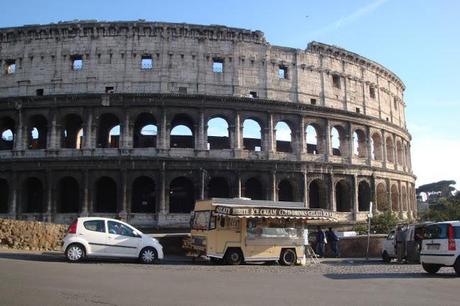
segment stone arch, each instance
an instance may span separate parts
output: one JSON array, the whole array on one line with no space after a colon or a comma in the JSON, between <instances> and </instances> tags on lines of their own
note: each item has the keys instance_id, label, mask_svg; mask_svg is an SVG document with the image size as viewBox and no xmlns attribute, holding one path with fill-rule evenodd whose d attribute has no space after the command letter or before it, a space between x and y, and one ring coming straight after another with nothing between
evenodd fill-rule
<instances>
[{"instance_id":1,"label":"stone arch","mask_svg":"<svg viewBox=\"0 0 460 306\"><path fill-rule=\"evenodd\" d=\"M16 137L15 122L12 118L8 117L4 117L0 118L0 150L11 150L13 149L15 137Z\"/></svg>"},{"instance_id":2,"label":"stone arch","mask_svg":"<svg viewBox=\"0 0 460 306\"><path fill-rule=\"evenodd\" d=\"M113 213L117 212L118 204L117 183L112 177L104 176L99 178L96 182L95 187L95 199L94 212L101 213Z\"/></svg>"},{"instance_id":3,"label":"stone arch","mask_svg":"<svg viewBox=\"0 0 460 306\"><path fill-rule=\"evenodd\" d=\"M346 136L345 129L340 125L335 125L331 127L331 141L332 155L339 156L346 156L347 149L346 142Z\"/></svg>"},{"instance_id":4,"label":"stone arch","mask_svg":"<svg viewBox=\"0 0 460 306\"><path fill-rule=\"evenodd\" d=\"M335 185L335 191L336 211L339 212L349 212L352 210L351 199L351 188L349 183L344 179L338 181Z\"/></svg>"},{"instance_id":5,"label":"stone arch","mask_svg":"<svg viewBox=\"0 0 460 306\"><path fill-rule=\"evenodd\" d=\"M139 176L134 180L132 184L131 205L131 213L156 213L156 188L155 181L151 178L147 176Z\"/></svg>"},{"instance_id":6,"label":"stone arch","mask_svg":"<svg viewBox=\"0 0 460 306\"><path fill-rule=\"evenodd\" d=\"M294 193L293 186L289 180L287 179L282 179L278 184L278 201L294 201Z\"/></svg>"},{"instance_id":7,"label":"stone arch","mask_svg":"<svg viewBox=\"0 0 460 306\"><path fill-rule=\"evenodd\" d=\"M80 190L78 182L75 178L70 176L67 176L60 179L58 183L58 188L56 208L57 213L78 213L80 209Z\"/></svg>"},{"instance_id":8,"label":"stone arch","mask_svg":"<svg viewBox=\"0 0 460 306\"><path fill-rule=\"evenodd\" d=\"M44 187L42 182L39 178L35 177L30 177L25 179L23 183L22 190L22 213L43 213L45 210L44 200L45 196L44 191Z\"/></svg>"},{"instance_id":9,"label":"stone arch","mask_svg":"<svg viewBox=\"0 0 460 306\"><path fill-rule=\"evenodd\" d=\"M404 211L408 211L408 200L407 196L406 187L404 186L402 186L401 191L402 210Z\"/></svg>"},{"instance_id":10,"label":"stone arch","mask_svg":"<svg viewBox=\"0 0 460 306\"><path fill-rule=\"evenodd\" d=\"M376 132L374 133L373 133L371 138L372 146L372 159L378 161L382 161L383 159L383 146L382 139L380 133Z\"/></svg>"},{"instance_id":11,"label":"stone arch","mask_svg":"<svg viewBox=\"0 0 460 306\"><path fill-rule=\"evenodd\" d=\"M81 149L83 144L83 122L80 116L76 114L69 114L64 117L62 124L63 128L61 134L61 148Z\"/></svg>"},{"instance_id":12,"label":"stone arch","mask_svg":"<svg viewBox=\"0 0 460 306\"><path fill-rule=\"evenodd\" d=\"M176 114L171 122L170 143L170 148L195 148L195 138L194 123L193 119L189 116L185 114Z\"/></svg>"},{"instance_id":13,"label":"stone arch","mask_svg":"<svg viewBox=\"0 0 460 306\"><path fill-rule=\"evenodd\" d=\"M359 211L369 211L371 199L372 197L371 190L370 186L368 182L364 180L363 180L359 183L358 188L358 207Z\"/></svg>"},{"instance_id":14,"label":"stone arch","mask_svg":"<svg viewBox=\"0 0 460 306\"><path fill-rule=\"evenodd\" d=\"M8 213L9 207L9 185L7 181L7 180L0 178L0 214L4 214Z\"/></svg>"},{"instance_id":15,"label":"stone arch","mask_svg":"<svg viewBox=\"0 0 460 306\"><path fill-rule=\"evenodd\" d=\"M377 210L383 212L389 210L389 205L387 196L386 185L386 184L382 182L377 185L376 192Z\"/></svg>"},{"instance_id":16,"label":"stone arch","mask_svg":"<svg viewBox=\"0 0 460 306\"><path fill-rule=\"evenodd\" d=\"M309 207L312 208L317 208L328 209L327 200L327 189L326 185L324 181L320 179L314 179L309 185L308 191L309 195Z\"/></svg>"},{"instance_id":17,"label":"stone arch","mask_svg":"<svg viewBox=\"0 0 460 306\"><path fill-rule=\"evenodd\" d=\"M396 144L397 158L397 164L399 165L403 165L403 151L402 144L400 140L398 140Z\"/></svg>"},{"instance_id":18,"label":"stone arch","mask_svg":"<svg viewBox=\"0 0 460 306\"><path fill-rule=\"evenodd\" d=\"M404 166L407 166L405 167L410 168L410 164L409 162L410 158L409 147L407 143L405 143L404 146Z\"/></svg>"},{"instance_id":19,"label":"stone arch","mask_svg":"<svg viewBox=\"0 0 460 306\"><path fill-rule=\"evenodd\" d=\"M208 185L208 198L230 198L230 187L226 178L222 177L213 177L209 180Z\"/></svg>"},{"instance_id":20,"label":"stone arch","mask_svg":"<svg viewBox=\"0 0 460 306\"><path fill-rule=\"evenodd\" d=\"M137 116L134 126L133 141L133 148L147 148L151 147L153 148L157 146L157 142L158 130L157 122L153 114L149 113L142 113Z\"/></svg>"},{"instance_id":21,"label":"stone arch","mask_svg":"<svg viewBox=\"0 0 460 306\"><path fill-rule=\"evenodd\" d=\"M229 126L227 120L223 117L217 116L213 116L215 117L210 118L207 124L208 128L207 129L207 140L209 150L229 149L230 147Z\"/></svg>"},{"instance_id":22,"label":"stone arch","mask_svg":"<svg viewBox=\"0 0 460 306\"><path fill-rule=\"evenodd\" d=\"M392 211L397 212L399 212L400 203L399 198L399 192L398 188L396 184L392 184L394 185L391 185L391 195Z\"/></svg>"},{"instance_id":23,"label":"stone arch","mask_svg":"<svg viewBox=\"0 0 460 306\"><path fill-rule=\"evenodd\" d=\"M99 116L99 121L97 135L97 148L118 148L120 141L120 122L119 118L115 115L110 113L106 113Z\"/></svg>"},{"instance_id":24,"label":"stone arch","mask_svg":"<svg viewBox=\"0 0 460 306\"><path fill-rule=\"evenodd\" d=\"M265 194L264 190L263 185L259 179L255 177L251 177L245 181L244 186L243 194L244 196L253 200L265 200Z\"/></svg>"},{"instance_id":25,"label":"stone arch","mask_svg":"<svg viewBox=\"0 0 460 306\"><path fill-rule=\"evenodd\" d=\"M189 179L185 177L177 177L171 181L170 185L169 198L169 213L190 213L194 209L195 199L195 188L193 182Z\"/></svg>"},{"instance_id":26,"label":"stone arch","mask_svg":"<svg viewBox=\"0 0 460 306\"><path fill-rule=\"evenodd\" d=\"M319 154L323 153L324 142L323 139L323 132L321 128L318 124L314 123L313 123L306 125L305 132L307 151L307 153L312 154Z\"/></svg>"},{"instance_id":27,"label":"stone arch","mask_svg":"<svg viewBox=\"0 0 460 306\"><path fill-rule=\"evenodd\" d=\"M292 144L293 144L292 139L292 130L289 124L285 121L278 121L276 125L275 126L275 131L276 151L279 152L283 152L290 153L293 151Z\"/></svg>"},{"instance_id":28,"label":"stone arch","mask_svg":"<svg viewBox=\"0 0 460 306\"><path fill-rule=\"evenodd\" d=\"M48 123L47 119L42 115L33 115L29 118L28 123L28 132L27 143L29 149L46 149L47 145L47 141Z\"/></svg>"},{"instance_id":29,"label":"stone arch","mask_svg":"<svg viewBox=\"0 0 460 306\"><path fill-rule=\"evenodd\" d=\"M359 129L356 129L353 134L353 154L355 157L362 158L367 158L367 139L366 134L363 130Z\"/></svg>"},{"instance_id":30,"label":"stone arch","mask_svg":"<svg viewBox=\"0 0 460 306\"><path fill-rule=\"evenodd\" d=\"M387 157L387 161L391 163L394 163L394 149L393 140L391 136L388 136L386 139L386 145Z\"/></svg>"},{"instance_id":31,"label":"stone arch","mask_svg":"<svg viewBox=\"0 0 460 306\"><path fill-rule=\"evenodd\" d=\"M262 151L262 137L263 135L262 130L262 126L259 120L255 118L248 118L243 121L243 146L245 150L256 151Z\"/></svg>"}]
</instances>

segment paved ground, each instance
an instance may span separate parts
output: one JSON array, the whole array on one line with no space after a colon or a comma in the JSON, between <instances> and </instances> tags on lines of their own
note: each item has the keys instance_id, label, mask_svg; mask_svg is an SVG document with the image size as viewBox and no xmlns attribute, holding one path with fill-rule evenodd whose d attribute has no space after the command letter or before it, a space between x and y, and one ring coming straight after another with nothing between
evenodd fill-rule
<instances>
[{"instance_id":1,"label":"paved ground","mask_svg":"<svg viewBox=\"0 0 460 306\"><path fill-rule=\"evenodd\" d=\"M456 278L452 269L443 268L437 276L430 276L423 272L419 265L396 264L384 264L378 261L331 259L314 266L300 267L283 267L276 265L215 266L207 263L194 263L183 258L169 258L164 263L150 266L138 264L134 262L94 261L78 264L71 264L64 261L63 257L55 253L38 253L4 250L0 250L0 305L7 305L458 305L460 294L460 278Z\"/></svg>"}]
</instances>

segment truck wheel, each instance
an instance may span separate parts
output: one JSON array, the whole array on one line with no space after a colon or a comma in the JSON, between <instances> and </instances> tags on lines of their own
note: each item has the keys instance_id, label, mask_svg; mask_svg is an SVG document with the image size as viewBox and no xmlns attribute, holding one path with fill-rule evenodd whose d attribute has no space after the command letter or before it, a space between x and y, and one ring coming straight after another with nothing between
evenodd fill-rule
<instances>
[{"instance_id":1,"label":"truck wheel","mask_svg":"<svg viewBox=\"0 0 460 306\"><path fill-rule=\"evenodd\" d=\"M456 273L457 276L460 276L460 256L459 256L456 261L454 265L454 269Z\"/></svg>"},{"instance_id":2,"label":"truck wheel","mask_svg":"<svg viewBox=\"0 0 460 306\"><path fill-rule=\"evenodd\" d=\"M382 255L382 258L385 263L389 263L391 262L391 258L385 250Z\"/></svg>"},{"instance_id":3,"label":"truck wheel","mask_svg":"<svg viewBox=\"0 0 460 306\"><path fill-rule=\"evenodd\" d=\"M291 266L296 264L297 260L297 256L294 250L292 249L285 249L283 250L282 250L279 261L280 264L284 266Z\"/></svg>"},{"instance_id":4,"label":"truck wheel","mask_svg":"<svg viewBox=\"0 0 460 306\"><path fill-rule=\"evenodd\" d=\"M435 274L440 270L441 266L436 264L432 264L422 263L422 266L425 271L430 274Z\"/></svg>"},{"instance_id":5,"label":"truck wheel","mask_svg":"<svg viewBox=\"0 0 460 306\"><path fill-rule=\"evenodd\" d=\"M226 253L224 258L225 262L229 265L239 265L242 263L243 259L243 257L241 251L238 249L228 249Z\"/></svg>"}]
</instances>

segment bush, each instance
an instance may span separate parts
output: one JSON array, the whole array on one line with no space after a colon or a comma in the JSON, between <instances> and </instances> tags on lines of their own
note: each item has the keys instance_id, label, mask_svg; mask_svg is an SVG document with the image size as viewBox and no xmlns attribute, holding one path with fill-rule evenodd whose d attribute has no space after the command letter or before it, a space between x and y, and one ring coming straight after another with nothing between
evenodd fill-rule
<instances>
[{"instance_id":1,"label":"bush","mask_svg":"<svg viewBox=\"0 0 460 306\"><path fill-rule=\"evenodd\" d=\"M400 219L398 218L397 214L387 211L372 218L371 223L371 232L374 233L381 234L385 234L389 233L392 229L394 229L397 224L400 223Z\"/></svg>"}]
</instances>

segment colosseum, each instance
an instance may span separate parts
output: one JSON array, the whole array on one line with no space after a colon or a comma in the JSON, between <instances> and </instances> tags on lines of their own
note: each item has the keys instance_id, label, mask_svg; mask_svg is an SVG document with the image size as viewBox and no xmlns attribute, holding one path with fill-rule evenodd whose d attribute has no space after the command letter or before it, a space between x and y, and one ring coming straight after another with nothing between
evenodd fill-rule
<instances>
[{"instance_id":1,"label":"colosseum","mask_svg":"<svg viewBox=\"0 0 460 306\"><path fill-rule=\"evenodd\" d=\"M0 217L66 223L80 215L123 217L133 224L141 227L170 228L187 227L194 200L215 197L242 197L280 201L302 201L306 207L333 210L342 226L366 220L371 201L376 213L389 210L408 220L416 216L414 177L411 166L410 147L411 136L406 128L404 94L405 85L396 75L381 65L348 50L317 42L310 42L305 50L270 45L262 32L216 25L210 26L139 21L125 22L75 21L44 25L32 25L0 29Z\"/></svg>"}]
</instances>

